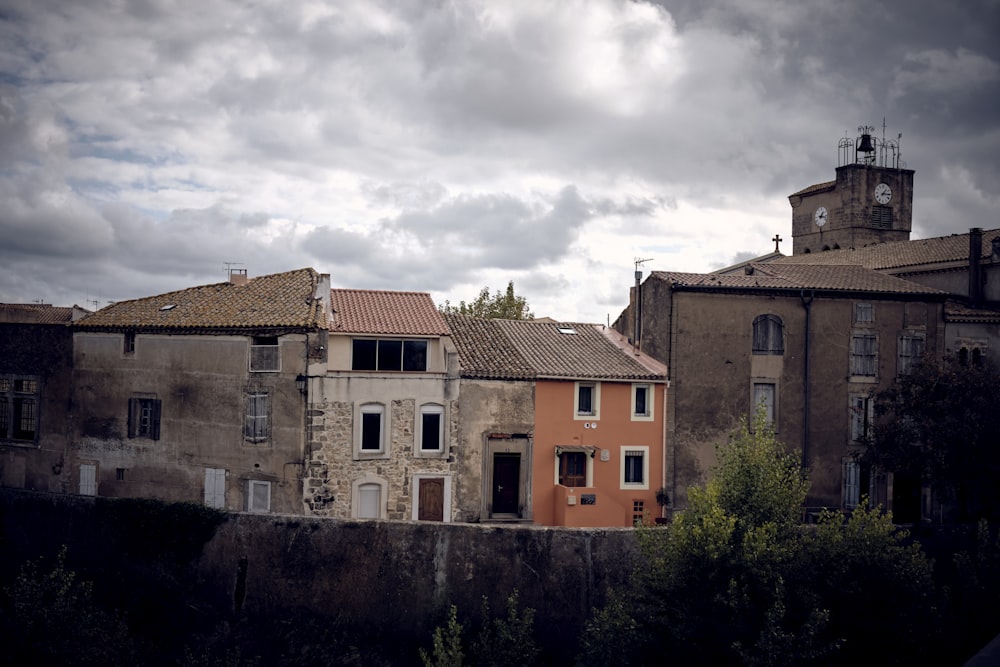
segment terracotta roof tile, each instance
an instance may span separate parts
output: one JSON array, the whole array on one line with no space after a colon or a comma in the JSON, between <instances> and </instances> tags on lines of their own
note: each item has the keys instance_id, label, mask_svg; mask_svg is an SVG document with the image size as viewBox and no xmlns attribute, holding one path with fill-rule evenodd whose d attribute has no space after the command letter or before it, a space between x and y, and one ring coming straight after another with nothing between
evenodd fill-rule
<instances>
[{"instance_id":1,"label":"terracotta roof tile","mask_svg":"<svg viewBox=\"0 0 1000 667\"><path fill-rule=\"evenodd\" d=\"M404 335L449 335L449 330L446 321L433 302L429 294L420 292L384 291L371 290L331 289L332 322L329 329L335 332L369 334Z\"/></svg>"},{"instance_id":2,"label":"terracotta roof tile","mask_svg":"<svg viewBox=\"0 0 1000 667\"><path fill-rule=\"evenodd\" d=\"M837 181L836 180L830 181L812 185L790 195L788 196L799 196L823 190L831 189L836 185Z\"/></svg>"},{"instance_id":3,"label":"terracotta roof tile","mask_svg":"<svg viewBox=\"0 0 1000 667\"><path fill-rule=\"evenodd\" d=\"M654 271L650 276L682 287L730 289L804 289L875 292L895 294L916 294L945 296L942 291L871 270L858 265L849 264L835 265L791 265L774 263L751 263L747 266L754 272L750 275L699 274Z\"/></svg>"},{"instance_id":4,"label":"terracotta roof tile","mask_svg":"<svg viewBox=\"0 0 1000 667\"><path fill-rule=\"evenodd\" d=\"M773 264L857 264L873 270L883 270L902 269L909 267L967 261L969 253L969 233L924 239L879 243L853 249L841 249L782 257L774 260ZM992 240L1000 236L1000 229L983 231L982 258L987 260L992 254Z\"/></svg>"},{"instance_id":5,"label":"terracotta roof tile","mask_svg":"<svg viewBox=\"0 0 1000 667\"><path fill-rule=\"evenodd\" d=\"M664 376L662 365L652 369L618 346L602 333L603 326L580 323L557 323L519 320L480 319L449 314L448 319L452 329L452 336L460 355L463 376L501 379L538 377L580 379L637 380L661 380Z\"/></svg>"},{"instance_id":6,"label":"terracotta roof tile","mask_svg":"<svg viewBox=\"0 0 1000 667\"><path fill-rule=\"evenodd\" d=\"M73 319L74 307L59 307L46 304L0 304L0 322L11 323L69 324ZM78 312L87 312L77 307Z\"/></svg>"},{"instance_id":7,"label":"terracotta roof tile","mask_svg":"<svg viewBox=\"0 0 1000 667\"><path fill-rule=\"evenodd\" d=\"M300 327L311 328L325 324L325 317L315 293L319 278L315 270L307 268L298 270L252 278L243 286L227 282L195 287L139 299L118 302L108 306L78 321L75 326L82 328L191 329L235 329L286 327Z\"/></svg>"}]
</instances>

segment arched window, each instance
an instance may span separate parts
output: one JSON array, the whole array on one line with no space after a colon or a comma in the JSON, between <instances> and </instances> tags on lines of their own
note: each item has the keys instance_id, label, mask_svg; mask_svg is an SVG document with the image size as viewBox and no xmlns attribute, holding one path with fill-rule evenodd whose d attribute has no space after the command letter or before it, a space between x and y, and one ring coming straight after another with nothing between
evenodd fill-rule
<instances>
[{"instance_id":1,"label":"arched window","mask_svg":"<svg viewBox=\"0 0 1000 667\"><path fill-rule=\"evenodd\" d=\"M760 354L783 355L784 348L783 343L783 327L781 319L777 315L767 314L756 317L753 323L753 354Z\"/></svg>"}]
</instances>

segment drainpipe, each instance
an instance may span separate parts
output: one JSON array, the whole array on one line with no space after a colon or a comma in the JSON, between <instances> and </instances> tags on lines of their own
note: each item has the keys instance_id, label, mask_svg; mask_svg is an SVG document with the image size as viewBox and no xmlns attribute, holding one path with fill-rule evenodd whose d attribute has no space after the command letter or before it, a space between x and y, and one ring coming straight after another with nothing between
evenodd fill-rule
<instances>
[{"instance_id":1,"label":"drainpipe","mask_svg":"<svg viewBox=\"0 0 1000 667\"><path fill-rule=\"evenodd\" d=\"M969 235L969 284L968 288L970 305L974 308L980 308L982 304L983 292L983 286L981 260L982 250L982 240L983 228L971 228Z\"/></svg>"},{"instance_id":2,"label":"drainpipe","mask_svg":"<svg viewBox=\"0 0 1000 667\"><path fill-rule=\"evenodd\" d=\"M635 282L634 335L634 346L637 350L641 349L640 343L642 308L641 281L642 272L636 269L634 276L635 276Z\"/></svg>"},{"instance_id":3,"label":"drainpipe","mask_svg":"<svg viewBox=\"0 0 1000 667\"><path fill-rule=\"evenodd\" d=\"M800 296L805 312L804 355L803 386L803 420L802 443L802 467L807 470L809 466L810 405L810 337L811 315L811 305L814 298L814 291L810 290L807 297L807 290L802 290Z\"/></svg>"}]
</instances>

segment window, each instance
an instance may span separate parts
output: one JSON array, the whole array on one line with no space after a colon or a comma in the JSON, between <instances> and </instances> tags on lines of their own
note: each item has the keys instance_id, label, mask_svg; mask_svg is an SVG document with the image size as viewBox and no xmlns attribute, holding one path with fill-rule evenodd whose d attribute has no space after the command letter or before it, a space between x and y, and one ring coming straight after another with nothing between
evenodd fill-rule
<instances>
[{"instance_id":1,"label":"window","mask_svg":"<svg viewBox=\"0 0 1000 667\"><path fill-rule=\"evenodd\" d=\"M244 439L249 442L259 443L267 441L269 434L269 419L270 403L269 394L265 391L255 390L246 392L246 407L244 423Z\"/></svg>"},{"instance_id":2,"label":"window","mask_svg":"<svg viewBox=\"0 0 1000 667\"><path fill-rule=\"evenodd\" d=\"M648 421L653 419L653 398L654 394L652 386L648 384L632 384L632 419L640 421Z\"/></svg>"},{"instance_id":3,"label":"window","mask_svg":"<svg viewBox=\"0 0 1000 667\"><path fill-rule=\"evenodd\" d=\"M116 468L116 481L125 481L126 477L126 468Z\"/></svg>"},{"instance_id":4,"label":"window","mask_svg":"<svg viewBox=\"0 0 1000 667\"><path fill-rule=\"evenodd\" d=\"M643 500L633 500L632 519L632 526L639 526L643 525L645 517L644 502Z\"/></svg>"},{"instance_id":5,"label":"window","mask_svg":"<svg viewBox=\"0 0 1000 667\"><path fill-rule=\"evenodd\" d=\"M890 206L873 205L871 212L870 224L873 228L880 229L891 229L893 222L893 210Z\"/></svg>"},{"instance_id":6,"label":"window","mask_svg":"<svg viewBox=\"0 0 1000 667\"><path fill-rule=\"evenodd\" d=\"M278 341L278 337L266 336L254 336L252 340L250 362L250 372L275 372L280 371L280 358Z\"/></svg>"},{"instance_id":7,"label":"window","mask_svg":"<svg viewBox=\"0 0 1000 667\"><path fill-rule=\"evenodd\" d=\"M384 408L381 404L366 404L361 406L360 413L360 449L362 453L382 453L384 449L384 430L383 426Z\"/></svg>"},{"instance_id":8,"label":"window","mask_svg":"<svg viewBox=\"0 0 1000 667\"><path fill-rule=\"evenodd\" d=\"M898 369L897 374L901 376L910 374L919 362L921 362L924 354L925 340L923 336L909 335L900 336L898 352Z\"/></svg>"},{"instance_id":9,"label":"window","mask_svg":"<svg viewBox=\"0 0 1000 667\"><path fill-rule=\"evenodd\" d=\"M84 495L93 496L97 495L97 466L94 464L81 464L79 470L80 474L79 487L79 494Z\"/></svg>"},{"instance_id":10,"label":"window","mask_svg":"<svg viewBox=\"0 0 1000 667\"><path fill-rule=\"evenodd\" d=\"M368 483L360 486L358 491L359 499L358 518L376 518L380 518L381 493L381 488L378 484Z\"/></svg>"},{"instance_id":11,"label":"window","mask_svg":"<svg viewBox=\"0 0 1000 667\"><path fill-rule=\"evenodd\" d=\"M575 414L578 419L599 418L600 388L599 383L589 382L577 382L575 386Z\"/></svg>"},{"instance_id":12,"label":"window","mask_svg":"<svg viewBox=\"0 0 1000 667\"><path fill-rule=\"evenodd\" d=\"M763 407L766 423L770 426L774 426L775 422L775 409L776 387L774 383L766 382L755 382L753 385L753 410Z\"/></svg>"},{"instance_id":13,"label":"window","mask_svg":"<svg viewBox=\"0 0 1000 667\"><path fill-rule=\"evenodd\" d=\"M427 370L427 340L377 339L353 339L352 344L352 370L371 371L393 371L422 372Z\"/></svg>"},{"instance_id":14,"label":"window","mask_svg":"<svg viewBox=\"0 0 1000 667\"><path fill-rule=\"evenodd\" d=\"M155 398L143 397L129 398L128 438L146 438L154 440L160 440L161 401Z\"/></svg>"},{"instance_id":15,"label":"window","mask_svg":"<svg viewBox=\"0 0 1000 667\"><path fill-rule=\"evenodd\" d=\"M252 512L265 513L270 512L271 483L266 481L248 480L247 497L247 511Z\"/></svg>"},{"instance_id":16,"label":"window","mask_svg":"<svg viewBox=\"0 0 1000 667\"><path fill-rule=\"evenodd\" d=\"M854 303L854 324L858 325L873 324L874 320L873 305L870 303Z\"/></svg>"},{"instance_id":17,"label":"window","mask_svg":"<svg viewBox=\"0 0 1000 667\"><path fill-rule=\"evenodd\" d=\"M877 368L877 337L873 334L862 334L856 333L852 335L850 365L850 371L852 376L875 377Z\"/></svg>"},{"instance_id":18,"label":"window","mask_svg":"<svg viewBox=\"0 0 1000 667\"><path fill-rule=\"evenodd\" d=\"M856 442L863 442L870 436L872 427L874 420L874 398L869 395L852 395L850 399L851 433L851 439Z\"/></svg>"},{"instance_id":19,"label":"window","mask_svg":"<svg viewBox=\"0 0 1000 667\"><path fill-rule=\"evenodd\" d=\"M123 351L126 355L135 353L136 343L136 333L133 331L124 332L124 338Z\"/></svg>"},{"instance_id":20,"label":"window","mask_svg":"<svg viewBox=\"0 0 1000 667\"><path fill-rule=\"evenodd\" d=\"M206 506L218 509L225 509L226 473L226 469L209 468L205 468L205 477L204 502Z\"/></svg>"},{"instance_id":21,"label":"window","mask_svg":"<svg viewBox=\"0 0 1000 667\"><path fill-rule=\"evenodd\" d=\"M37 380L32 378L8 378L0 378L0 437L17 441L34 442L37 434L39 394L39 385Z\"/></svg>"},{"instance_id":22,"label":"window","mask_svg":"<svg viewBox=\"0 0 1000 667\"><path fill-rule=\"evenodd\" d=\"M843 458L842 485L842 493L843 505L845 509L853 509L857 507L865 496L872 497L872 478L868 469L864 468L858 461L851 457Z\"/></svg>"},{"instance_id":23,"label":"window","mask_svg":"<svg viewBox=\"0 0 1000 667\"><path fill-rule=\"evenodd\" d=\"M767 314L756 317L753 323L753 355L783 355L783 329L782 320L776 315Z\"/></svg>"},{"instance_id":24,"label":"window","mask_svg":"<svg viewBox=\"0 0 1000 667\"><path fill-rule=\"evenodd\" d=\"M585 452L563 452L559 458L559 483L564 486L571 487L582 487L586 486L586 471L587 467L586 456Z\"/></svg>"},{"instance_id":25,"label":"window","mask_svg":"<svg viewBox=\"0 0 1000 667\"><path fill-rule=\"evenodd\" d=\"M958 349L957 357L961 366L966 367L970 366L975 367L980 367L985 359L987 350L985 343L978 343L964 344Z\"/></svg>"},{"instance_id":26,"label":"window","mask_svg":"<svg viewBox=\"0 0 1000 667\"><path fill-rule=\"evenodd\" d=\"M419 440L420 444L419 451L425 453L442 452L444 439L443 434L444 411L443 406L434 404L427 404L420 407L420 425Z\"/></svg>"},{"instance_id":27,"label":"window","mask_svg":"<svg viewBox=\"0 0 1000 667\"><path fill-rule=\"evenodd\" d=\"M648 447L642 446L630 446L621 448L621 466L622 473L620 486L624 489L649 489L648 470Z\"/></svg>"}]
</instances>

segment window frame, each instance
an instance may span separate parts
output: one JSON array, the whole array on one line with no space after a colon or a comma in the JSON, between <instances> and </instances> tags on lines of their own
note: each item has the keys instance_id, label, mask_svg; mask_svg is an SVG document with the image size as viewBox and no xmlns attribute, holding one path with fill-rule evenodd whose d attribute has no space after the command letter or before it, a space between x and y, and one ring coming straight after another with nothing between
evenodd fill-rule
<instances>
[{"instance_id":1,"label":"window frame","mask_svg":"<svg viewBox=\"0 0 1000 667\"><path fill-rule=\"evenodd\" d=\"M784 328L782 319L778 316L773 314L760 314L753 320L752 341L752 355L765 355L784 356Z\"/></svg>"},{"instance_id":2,"label":"window frame","mask_svg":"<svg viewBox=\"0 0 1000 667\"><path fill-rule=\"evenodd\" d=\"M864 394L852 393L849 400L850 429L849 434L852 442L863 443L871 434L874 422L874 407L875 401L873 395L869 393Z\"/></svg>"},{"instance_id":3,"label":"window frame","mask_svg":"<svg viewBox=\"0 0 1000 667\"><path fill-rule=\"evenodd\" d=\"M281 372L280 336L251 336L248 368L251 373L277 373Z\"/></svg>"},{"instance_id":4,"label":"window frame","mask_svg":"<svg viewBox=\"0 0 1000 667\"><path fill-rule=\"evenodd\" d=\"M353 337L351 344L351 370L360 372L421 373L427 372L429 367L430 338L393 338ZM374 344L374 351L362 349Z\"/></svg>"},{"instance_id":5,"label":"window frame","mask_svg":"<svg viewBox=\"0 0 1000 667\"><path fill-rule=\"evenodd\" d=\"M631 393L631 421L653 421L655 418L655 386L651 383L633 383ZM645 389L645 412L639 412L637 408L638 404L638 394L641 389Z\"/></svg>"},{"instance_id":6,"label":"window frame","mask_svg":"<svg viewBox=\"0 0 1000 667\"><path fill-rule=\"evenodd\" d=\"M39 438L42 383L36 375L5 375L0 377L0 439L9 444L29 446L38 444Z\"/></svg>"},{"instance_id":7,"label":"window frame","mask_svg":"<svg viewBox=\"0 0 1000 667\"><path fill-rule=\"evenodd\" d=\"M362 519L385 520L387 517L388 497L388 482L383 478L370 474L366 474L352 481L350 517L356 519ZM378 487L379 491L378 506L378 516L373 517L361 516L361 500L362 488L370 485Z\"/></svg>"},{"instance_id":8,"label":"window frame","mask_svg":"<svg viewBox=\"0 0 1000 667\"><path fill-rule=\"evenodd\" d=\"M447 453L446 440L446 410L444 405L437 403L424 403L419 406L416 412L417 423L415 428L414 449L415 456L422 457L438 457ZM426 416L437 415L437 448L428 448L424 447L427 436Z\"/></svg>"},{"instance_id":9,"label":"window frame","mask_svg":"<svg viewBox=\"0 0 1000 667\"><path fill-rule=\"evenodd\" d=\"M243 439L244 443L260 444L269 442L271 433L271 394L269 390L258 388L247 388L244 393L244 412Z\"/></svg>"},{"instance_id":10,"label":"window frame","mask_svg":"<svg viewBox=\"0 0 1000 667\"><path fill-rule=\"evenodd\" d=\"M919 363L923 360L926 350L926 336L920 333L904 332L899 337L897 351L897 376L903 376L910 375ZM919 351L914 353L913 348L919 347ZM914 345L918 340L920 345Z\"/></svg>"},{"instance_id":11,"label":"window frame","mask_svg":"<svg viewBox=\"0 0 1000 667\"><path fill-rule=\"evenodd\" d=\"M204 490L204 502L205 506L217 509L225 509L226 487L227 470L223 468L215 468L205 467ZM221 492L219 488L219 478L221 478Z\"/></svg>"},{"instance_id":12,"label":"window frame","mask_svg":"<svg viewBox=\"0 0 1000 667\"><path fill-rule=\"evenodd\" d=\"M849 351L849 372L851 377L865 381L877 381L879 368L879 340L877 334L869 330L851 331ZM868 347L867 340L870 341L870 350L859 349L858 341L866 341L861 347Z\"/></svg>"},{"instance_id":13,"label":"window frame","mask_svg":"<svg viewBox=\"0 0 1000 667\"><path fill-rule=\"evenodd\" d=\"M620 473L619 477L620 489L625 490L647 490L650 488L649 469L649 446L643 445L623 445L620 449ZM642 462L642 482L628 481L628 459L637 456L641 456Z\"/></svg>"},{"instance_id":14,"label":"window frame","mask_svg":"<svg viewBox=\"0 0 1000 667\"><path fill-rule=\"evenodd\" d=\"M596 451L592 447L574 446L557 446L554 451L555 462L554 469L554 484L564 486L571 488L593 488L593 468ZM563 461L562 457L566 454L583 456L584 461L583 472L583 486L578 486L565 484L563 478Z\"/></svg>"},{"instance_id":15,"label":"window frame","mask_svg":"<svg viewBox=\"0 0 1000 667\"><path fill-rule=\"evenodd\" d=\"M354 453L355 460L388 458L390 453L389 424L389 412L387 404L375 401L365 401L355 404ZM366 442L366 429L365 425L366 415L378 415L379 432L378 437L379 445L378 449L368 448L364 446Z\"/></svg>"},{"instance_id":16,"label":"window frame","mask_svg":"<svg viewBox=\"0 0 1000 667\"><path fill-rule=\"evenodd\" d=\"M162 401L153 394L148 395L136 395L128 398L128 439L147 439L155 441L161 440ZM144 412L149 409L148 420L148 426L143 423L147 416Z\"/></svg>"},{"instance_id":17,"label":"window frame","mask_svg":"<svg viewBox=\"0 0 1000 667\"><path fill-rule=\"evenodd\" d=\"M770 405L765 401L765 416L767 425L777 433L777 429L779 412L778 408L779 404L779 393L778 382L771 378L753 378L751 382L751 391L750 395L751 403L751 414L755 416L760 401L758 400L759 393L758 388L769 388L770 400Z\"/></svg>"},{"instance_id":18,"label":"window frame","mask_svg":"<svg viewBox=\"0 0 1000 667\"><path fill-rule=\"evenodd\" d=\"M576 381L574 384L574 420L595 421L600 420L600 403L601 383L596 381ZM591 410L587 412L581 412L581 388L591 388L590 396Z\"/></svg>"},{"instance_id":19,"label":"window frame","mask_svg":"<svg viewBox=\"0 0 1000 667\"><path fill-rule=\"evenodd\" d=\"M130 331L123 332L123 354L127 356L131 356L135 354L136 350L136 340L137 336L135 331Z\"/></svg>"},{"instance_id":20,"label":"window frame","mask_svg":"<svg viewBox=\"0 0 1000 667\"><path fill-rule=\"evenodd\" d=\"M852 308L852 322L855 327L873 327L875 324L875 319L874 304L871 302L854 302Z\"/></svg>"},{"instance_id":21,"label":"window frame","mask_svg":"<svg viewBox=\"0 0 1000 667\"><path fill-rule=\"evenodd\" d=\"M258 480L248 479L246 487L246 511L252 513L257 513L262 514L271 512L271 502L272 498L271 487L271 482L263 480ZM256 501L257 497L254 489L262 489L266 490L265 507L263 508L259 507Z\"/></svg>"}]
</instances>

